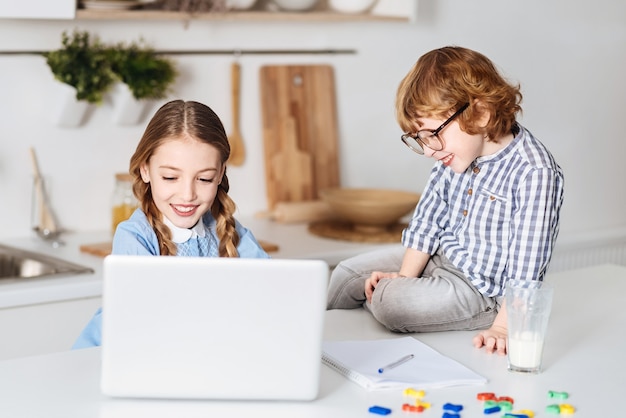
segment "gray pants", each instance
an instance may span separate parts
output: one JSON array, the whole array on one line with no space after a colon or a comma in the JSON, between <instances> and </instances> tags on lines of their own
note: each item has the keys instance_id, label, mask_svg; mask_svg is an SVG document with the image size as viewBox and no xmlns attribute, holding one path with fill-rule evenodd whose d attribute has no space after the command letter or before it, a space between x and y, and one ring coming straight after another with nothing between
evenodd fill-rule
<instances>
[{"instance_id":1,"label":"gray pants","mask_svg":"<svg viewBox=\"0 0 626 418\"><path fill-rule=\"evenodd\" d=\"M343 261L335 269L330 278L327 309L352 309L362 307L370 311L377 320L390 330L397 332L424 332L458 330L474 330L488 328L493 322L499 307L499 299L483 296L461 272L444 257L437 254L431 257L423 272L422 277L385 279L380 280L373 293L371 304L365 300L365 282L373 271L395 272L399 271L404 253L404 246L397 247L370 252Z\"/></svg>"}]
</instances>

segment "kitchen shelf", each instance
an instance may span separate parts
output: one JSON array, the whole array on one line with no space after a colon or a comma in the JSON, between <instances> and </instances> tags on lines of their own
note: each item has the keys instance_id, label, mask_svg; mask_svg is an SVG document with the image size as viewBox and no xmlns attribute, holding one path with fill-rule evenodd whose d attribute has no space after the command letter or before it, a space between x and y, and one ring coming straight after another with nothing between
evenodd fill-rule
<instances>
[{"instance_id":1,"label":"kitchen shelf","mask_svg":"<svg viewBox=\"0 0 626 418\"><path fill-rule=\"evenodd\" d=\"M193 20L216 21L256 21L260 22L277 21L301 22L308 21L333 21L337 22L372 21L409 22L409 17L386 16L367 14L346 14L327 11L297 12L233 11L222 13L217 12L193 14L183 12L154 10L97 10L77 9L76 14L76 20L179 20L184 21Z\"/></svg>"}]
</instances>

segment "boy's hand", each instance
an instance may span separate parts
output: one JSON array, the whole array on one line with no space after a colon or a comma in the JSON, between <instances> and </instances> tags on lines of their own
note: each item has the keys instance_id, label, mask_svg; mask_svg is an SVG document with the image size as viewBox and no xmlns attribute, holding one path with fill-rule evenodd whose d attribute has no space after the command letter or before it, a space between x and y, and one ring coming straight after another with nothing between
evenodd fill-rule
<instances>
[{"instance_id":1,"label":"boy's hand","mask_svg":"<svg viewBox=\"0 0 626 418\"><path fill-rule=\"evenodd\" d=\"M374 271L371 275L365 282L365 293L367 301L371 303L372 294L378 283L381 279L386 278L395 278L400 275L397 273L390 273Z\"/></svg>"},{"instance_id":2,"label":"boy's hand","mask_svg":"<svg viewBox=\"0 0 626 418\"><path fill-rule=\"evenodd\" d=\"M482 331L473 338L473 343L476 348L480 348L484 346L488 353L492 353L496 352L500 355L505 355L507 352L506 339L507 341L507 331L506 327L494 325L490 328Z\"/></svg>"}]
</instances>

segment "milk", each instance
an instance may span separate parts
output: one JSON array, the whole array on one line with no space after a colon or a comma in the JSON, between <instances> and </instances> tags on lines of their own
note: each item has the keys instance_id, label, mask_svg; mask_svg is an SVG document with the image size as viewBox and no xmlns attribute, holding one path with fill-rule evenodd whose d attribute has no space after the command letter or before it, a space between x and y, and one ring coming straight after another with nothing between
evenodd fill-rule
<instances>
[{"instance_id":1,"label":"milk","mask_svg":"<svg viewBox=\"0 0 626 418\"><path fill-rule=\"evenodd\" d=\"M549 284L535 281L523 281L511 280L507 283L506 292L506 303L508 334L507 346L508 358L508 369L515 372L532 373L537 373L541 372L543 347L552 303L553 289Z\"/></svg>"},{"instance_id":2,"label":"milk","mask_svg":"<svg viewBox=\"0 0 626 418\"><path fill-rule=\"evenodd\" d=\"M509 338L507 348L508 352L509 368L518 369L529 369L526 371L535 371L539 369L541 365L543 342L539 335L528 334L524 333L520 338Z\"/></svg>"}]
</instances>

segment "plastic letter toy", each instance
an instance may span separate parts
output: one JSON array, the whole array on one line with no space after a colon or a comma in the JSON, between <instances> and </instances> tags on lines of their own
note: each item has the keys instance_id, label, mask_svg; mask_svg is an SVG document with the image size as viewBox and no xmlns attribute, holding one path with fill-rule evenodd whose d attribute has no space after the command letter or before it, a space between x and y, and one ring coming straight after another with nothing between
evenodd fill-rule
<instances>
[{"instance_id":1,"label":"plastic letter toy","mask_svg":"<svg viewBox=\"0 0 626 418\"><path fill-rule=\"evenodd\" d=\"M575 409L572 405L568 404L560 404L560 411L561 415L570 415L575 413Z\"/></svg>"},{"instance_id":2,"label":"plastic letter toy","mask_svg":"<svg viewBox=\"0 0 626 418\"><path fill-rule=\"evenodd\" d=\"M486 408L483 410L484 414L491 414L496 413L501 411L501 409L499 406L496 406L492 407Z\"/></svg>"},{"instance_id":3,"label":"plastic letter toy","mask_svg":"<svg viewBox=\"0 0 626 418\"><path fill-rule=\"evenodd\" d=\"M489 400L495 400L496 398L495 394L493 393L478 393L477 395L477 399L482 401Z\"/></svg>"},{"instance_id":4,"label":"plastic letter toy","mask_svg":"<svg viewBox=\"0 0 626 418\"><path fill-rule=\"evenodd\" d=\"M484 400L483 406L484 408L488 408L496 406L498 406L498 402L495 400L486 400L485 402Z\"/></svg>"},{"instance_id":5,"label":"plastic letter toy","mask_svg":"<svg viewBox=\"0 0 626 418\"><path fill-rule=\"evenodd\" d=\"M507 401L498 401L497 404L501 409L503 411L510 411L513 409L513 405L511 402Z\"/></svg>"},{"instance_id":6,"label":"plastic letter toy","mask_svg":"<svg viewBox=\"0 0 626 418\"><path fill-rule=\"evenodd\" d=\"M559 415L560 413L560 406L556 404L551 404L553 405L548 405L546 408L546 412L551 414L555 414Z\"/></svg>"},{"instance_id":7,"label":"plastic letter toy","mask_svg":"<svg viewBox=\"0 0 626 418\"><path fill-rule=\"evenodd\" d=\"M447 403L443 405L443 409L447 411L458 412L462 411L463 409L463 405L459 405L450 403Z\"/></svg>"},{"instance_id":8,"label":"plastic letter toy","mask_svg":"<svg viewBox=\"0 0 626 418\"><path fill-rule=\"evenodd\" d=\"M372 406L369 408L369 412L372 413L380 415L389 415L392 411L391 409L379 406Z\"/></svg>"},{"instance_id":9,"label":"plastic letter toy","mask_svg":"<svg viewBox=\"0 0 626 418\"><path fill-rule=\"evenodd\" d=\"M567 399L569 398L569 394L566 392L549 391L548 394L549 398L556 399L563 399L561 400Z\"/></svg>"},{"instance_id":10,"label":"plastic letter toy","mask_svg":"<svg viewBox=\"0 0 626 418\"><path fill-rule=\"evenodd\" d=\"M406 403L402 405L402 410L406 412L422 412L424 411L424 407L420 405L416 406Z\"/></svg>"},{"instance_id":11,"label":"plastic letter toy","mask_svg":"<svg viewBox=\"0 0 626 418\"><path fill-rule=\"evenodd\" d=\"M403 395L419 399L423 398L425 396L425 392L422 390L417 390L413 388L408 388L403 391Z\"/></svg>"},{"instance_id":12,"label":"plastic letter toy","mask_svg":"<svg viewBox=\"0 0 626 418\"><path fill-rule=\"evenodd\" d=\"M427 402L424 402L420 400L416 400L416 401L415 405L418 406L423 407L421 408L427 409L431 407L431 403Z\"/></svg>"},{"instance_id":13,"label":"plastic letter toy","mask_svg":"<svg viewBox=\"0 0 626 418\"><path fill-rule=\"evenodd\" d=\"M442 416L442 418L459 418L462 417L458 414L454 413L444 412Z\"/></svg>"}]
</instances>

